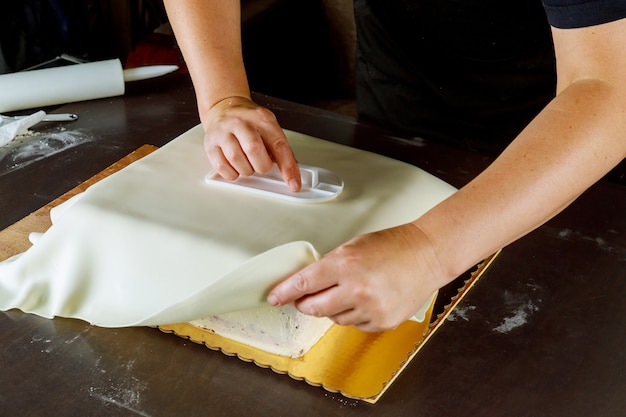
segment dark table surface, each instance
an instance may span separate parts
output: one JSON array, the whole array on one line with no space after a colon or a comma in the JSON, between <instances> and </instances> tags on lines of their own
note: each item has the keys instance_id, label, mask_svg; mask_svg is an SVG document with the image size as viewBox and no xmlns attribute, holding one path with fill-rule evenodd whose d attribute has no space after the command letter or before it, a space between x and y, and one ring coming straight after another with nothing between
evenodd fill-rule
<instances>
[{"instance_id":1,"label":"dark table surface","mask_svg":"<svg viewBox=\"0 0 626 417\"><path fill-rule=\"evenodd\" d=\"M0 416L11 416L394 416L626 416L626 188L602 180L549 223L503 250L499 257L376 405L348 399L152 328L103 329L73 319L48 320L16 311L0 312ZM130 85L125 96L62 106L54 111L79 113L80 119L69 124L43 124L36 128L50 136L49 147L25 154L0 148L0 229L8 226L77 185L145 143L161 146L198 123L193 92L187 76L174 75ZM460 188L492 161L486 156L421 140L410 141L340 115L256 94L255 99L273 110L285 128L379 152L414 164Z\"/></svg>"}]
</instances>

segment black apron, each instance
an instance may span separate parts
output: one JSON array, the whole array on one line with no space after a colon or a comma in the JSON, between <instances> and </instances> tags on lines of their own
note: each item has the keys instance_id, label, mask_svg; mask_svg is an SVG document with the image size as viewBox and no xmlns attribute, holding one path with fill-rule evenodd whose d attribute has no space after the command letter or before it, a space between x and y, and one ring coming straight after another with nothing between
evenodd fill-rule
<instances>
[{"instance_id":1,"label":"black apron","mask_svg":"<svg viewBox=\"0 0 626 417\"><path fill-rule=\"evenodd\" d=\"M359 117L407 134L428 139L454 143L494 154L500 152L548 102L554 95L556 82L554 53L549 26L541 2L535 0L354 0L357 31L357 105Z\"/></svg>"}]
</instances>

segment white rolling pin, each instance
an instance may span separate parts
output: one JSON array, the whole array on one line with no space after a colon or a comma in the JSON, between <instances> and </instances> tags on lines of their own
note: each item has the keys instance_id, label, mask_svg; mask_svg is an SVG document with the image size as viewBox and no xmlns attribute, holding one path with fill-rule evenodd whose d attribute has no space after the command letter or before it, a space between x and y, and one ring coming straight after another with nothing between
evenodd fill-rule
<instances>
[{"instance_id":1,"label":"white rolling pin","mask_svg":"<svg viewBox=\"0 0 626 417\"><path fill-rule=\"evenodd\" d=\"M34 70L0 75L0 112L4 112L42 107L80 101L123 95L125 90L125 81L130 81L163 75L169 72L175 71L178 67L173 65L165 66L150 66L123 70L121 63L118 59L109 60L44 69Z\"/></svg>"}]
</instances>

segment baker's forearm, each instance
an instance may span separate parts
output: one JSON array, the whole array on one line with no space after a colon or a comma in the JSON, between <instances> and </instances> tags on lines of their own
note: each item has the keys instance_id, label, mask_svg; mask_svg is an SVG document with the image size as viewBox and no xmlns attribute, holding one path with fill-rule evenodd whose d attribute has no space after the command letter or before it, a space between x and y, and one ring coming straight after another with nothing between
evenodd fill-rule
<instances>
[{"instance_id":1,"label":"baker's forearm","mask_svg":"<svg viewBox=\"0 0 626 417\"><path fill-rule=\"evenodd\" d=\"M251 101L249 87L243 61L241 39L241 13L239 0L165 0L169 18L184 56L192 78L197 99L199 115L205 130L205 151L212 166L224 179L233 180L242 175L251 175L255 172L263 173L269 171L275 161L278 166L285 182L293 192L299 191L301 186L300 171L292 151L282 130L272 112Z\"/></svg>"},{"instance_id":2,"label":"baker's forearm","mask_svg":"<svg viewBox=\"0 0 626 417\"><path fill-rule=\"evenodd\" d=\"M415 222L429 236L448 279L452 279L477 262L544 223L564 208L626 156L626 99L624 90L600 80L580 80L568 86L536 118L487 170L449 199Z\"/></svg>"},{"instance_id":3,"label":"baker's forearm","mask_svg":"<svg viewBox=\"0 0 626 417\"><path fill-rule=\"evenodd\" d=\"M201 118L214 104L227 97L240 96L249 98L250 94L243 62L241 46L240 2L229 0L164 0L169 18L192 78L197 97L199 112Z\"/></svg>"}]
</instances>

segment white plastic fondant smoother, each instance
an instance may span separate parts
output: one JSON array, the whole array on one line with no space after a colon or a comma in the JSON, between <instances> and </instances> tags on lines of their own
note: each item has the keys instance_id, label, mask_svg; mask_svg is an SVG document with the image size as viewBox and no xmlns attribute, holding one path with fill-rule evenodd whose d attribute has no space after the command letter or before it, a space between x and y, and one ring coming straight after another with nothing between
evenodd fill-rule
<instances>
[{"instance_id":1,"label":"white plastic fondant smoother","mask_svg":"<svg viewBox=\"0 0 626 417\"><path fill-rule=\"evenodd\" d=\"M298 192L291 191L284 182L279 167L275 163L271 170L263 174L256 173L250 176L241 176L233 181L225 180L213 170L206 176L207 183L213 184L292 201L307 203L315 203L324 202L335 198L343 191L344 183L341 177L334 173L323 168L301 164L299 165L302 183L302 189Z\"/></svg>"},{"instance_id":2,"label":"white plastic fondant smoother","mask_svg":"<svg viewBox=\"0 0 626 417\"><path fill-rule=\"evenodd\" d=\"M121 95L124 94L125 88L122 66L118 59L109 60L51 68L0 75L0 112L26 109Z\"/></svg>"}]
</instances>

